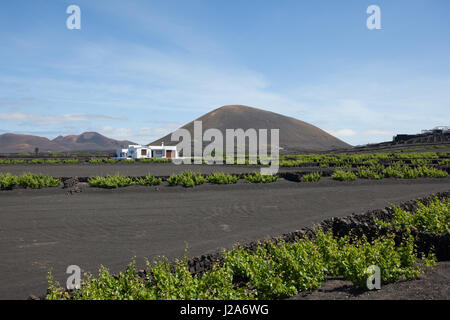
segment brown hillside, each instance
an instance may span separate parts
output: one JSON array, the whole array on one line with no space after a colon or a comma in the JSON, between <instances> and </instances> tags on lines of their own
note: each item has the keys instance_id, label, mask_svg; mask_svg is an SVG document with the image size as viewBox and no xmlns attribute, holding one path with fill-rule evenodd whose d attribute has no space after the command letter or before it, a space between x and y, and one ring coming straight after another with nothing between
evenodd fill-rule
<instances>
[{"instance_id":1,"label":"brown hillside","mask_svg":"<svg viewBox=\"0 0 450 320\"><path fill-rule=\"evenodd\" d=\"M88 132L78 135L60 136L52 140L42 137L30 135L16 134L9 133L0 135L0 153L15 153L26 152L33 153L36 147L38 147L40 152L49 152L84 151L108 151L127 146L134 143L130 141L120 141L108 138L96 132Z\"/></svg>"},{"instance_id":2,"label":"brown hillside","mask_svg":"<svg viewBox=\"0 0 450 320\"><path fill-rule=\"evenodd\" d=\"M320 129L310 124L294 118L263 110L246 106L238 105L230 105L218 108L204 115L196 120L202 121L203 131L212 128L216 128L223 132L225 138L225 129L236 129L240 128L245 130L250 128L259 129L280 129L279 133L280 137L280 146L284 152L293 151L322 151L341 148L347 148L351 146ZM175 145L178 143L170 141L171 134L151 143L151 145L159 145L163 142L167 145ZM181 127L190 131L193 138L193 121Z\"/></svg>"}]
</instances>

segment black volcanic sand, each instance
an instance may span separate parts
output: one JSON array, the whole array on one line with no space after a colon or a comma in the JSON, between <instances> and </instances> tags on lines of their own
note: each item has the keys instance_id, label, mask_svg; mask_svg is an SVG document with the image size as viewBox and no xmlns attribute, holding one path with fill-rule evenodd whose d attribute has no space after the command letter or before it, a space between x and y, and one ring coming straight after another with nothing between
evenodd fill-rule
<instances>
[{"instance_id":1,"label":"black volcanic sand","mask_svg":"<svg viewBox=\"0 0 450 320\"><path fill-rule=\"evenodd\" d=\"M332 216L346 216L354 212L359 213L438 192L449 190L449 179L429 179L407 180L384 179L379 181L359 180L351 182L338 182L325 177L317 183L297 183L283 180L269 184L248 184L242 181L235 185L218 185L204 184L191 189L162 185L158 187L134 186L111 190L92 188L82 184L81 193L67 194L67 189L57 188L47 188L38 190L20 189L0 192L0 299L25 299L29 294L40 295L45 292L47 271L52 268L56 279L65 284L65 271L68 265L75 264L87 271L96 273L99 265L103 264L114 272L122 271L134 255L139 269L144 267L144 256L152 259L161 254L171 259L182 256L188 243L190 256L196 256L224 248L230 249L236 242L245 243L270 236L275 236L317 223Z\"/></svg>"},{"instance_id":2,"label":"black volcanic sand","mask_svg":"<svg viewBox=\"0 0 450 320\"><path fill-rule=\"evenodd\" d=\"M321 288L311 293L302 293L290 298L290 300L450 300L450 261L437 262L435 267L426 268L427 272L421 275L416 279L406 280L390 284L382 285L380 290L364 291L354 287L350 281L346 281L340 278L329 279L323 284Z\"/></svg>"},{"instance_id":3,"label":"black volcanic sand","mask_svg":"<svg viewBox=\"0 0 450 320\"><path fill-rule=\"evenodd\" d=\"M154 176L169 176L172 174L177 174L188 170L204 174L208 174L216 172L220 172L237 174L255 172L260 170L260 166L238 165L177 165L169 163L138 163L94 164L32 164L10 165L0 165L0 173L10 173L15 175L19 175L26 172L48 175L55 177L86 177L111 175L119 173L125 176L144 176L150 173ZM313 168L293 168L280 168L279 172L294 171L311 171ZM315 166L314 170L319 170Z\"/></svg>"}]
</instances>

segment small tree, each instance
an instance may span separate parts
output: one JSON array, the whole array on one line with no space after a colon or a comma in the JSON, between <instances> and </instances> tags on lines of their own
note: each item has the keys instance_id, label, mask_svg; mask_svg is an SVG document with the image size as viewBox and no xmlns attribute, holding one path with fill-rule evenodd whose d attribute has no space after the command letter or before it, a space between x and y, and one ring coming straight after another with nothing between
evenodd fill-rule
<instances>
[{"instance_id":1,"label":"small tree","mask_svg":"<svg viewBox=\"0 0 450 320\"><path fill-rule=\"evenodd\" d=\"M37 156L39 152L39 148L37 147L36 146L34 150L35 152L36 157Z\"/></svg>"}]
</instances>

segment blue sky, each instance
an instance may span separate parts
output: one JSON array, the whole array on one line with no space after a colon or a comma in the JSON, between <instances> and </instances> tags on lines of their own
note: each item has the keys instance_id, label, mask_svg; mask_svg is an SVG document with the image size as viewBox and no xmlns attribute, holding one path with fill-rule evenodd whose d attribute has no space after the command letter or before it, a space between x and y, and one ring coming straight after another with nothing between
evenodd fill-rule
<instances>
[{"instance_id":1,"label":"blue sky","mask_svg":"<svg viewBox=\"0 0 450 320\"><path fill-rule=\"evenodd\" d=\"M450 2L446 0L409 0L383 1L347 0L343 1L259 0L120 1L80 0L15 0L0 2L0 133L8 132L34 134L53 138L59 135L76 134L86 131L97 131L115 139L127 139L140 143L148 143L213 109L228 104L243 104L285 114L313 124L354 145L390 140L395 133L412 133L439 125L450 125L449 107L450 95ZM71 3L81 7L81 30L67 30L66 25L66 9ZM381 10L381 30L370 30L366 28L367 6L377 4Z\"/></svg>"}]
</instances>

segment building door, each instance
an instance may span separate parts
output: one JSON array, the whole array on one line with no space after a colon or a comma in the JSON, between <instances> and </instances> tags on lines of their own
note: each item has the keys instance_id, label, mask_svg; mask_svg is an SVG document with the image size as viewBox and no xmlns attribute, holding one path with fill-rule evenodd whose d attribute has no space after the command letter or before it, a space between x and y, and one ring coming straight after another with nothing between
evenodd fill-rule
<instances>
[{"instance_id":1,"label":"building door","mask_svg":"<svg viewBox=\"0 0 450 320\"><path fill-rule=\"evenodd\" d=\"M173 151L171 150L167 150L166 153L166 158L173 158Z\"/></svg>"}]
</instances>

